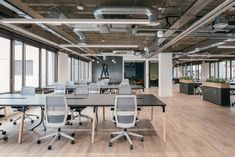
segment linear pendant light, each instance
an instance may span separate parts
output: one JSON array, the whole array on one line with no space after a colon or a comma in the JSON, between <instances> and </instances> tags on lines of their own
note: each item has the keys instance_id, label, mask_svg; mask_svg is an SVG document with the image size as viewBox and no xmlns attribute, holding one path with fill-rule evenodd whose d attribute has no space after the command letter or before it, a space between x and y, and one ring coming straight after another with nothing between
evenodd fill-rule
<instances>
[{"instance_id":1,"label":"linear pendant light","mask_svg":"<svg viewBox=\"0 0 235 157\"><path fill-rule=\"evenodd\" d=\"M138 45L114 45L116 44L110 45L105 45L99 44L95 45L81 44L62 44L59 46L66 47L83 47L98 48L138 48Z\"/></svg>"},{"instance_id":2,"label":"linear pendant light","mask_svg":"<svg viewBox=\"0 0 235 157\"><path fill-rule=\"evenodd\" d=\"M32 19L8 18L4 18L0 21L1 23L16 24L55 24L53 25L58 24L58 25L61 24L135 24L146 25L150 25L150 24L149 20L143 19L45 19Z\"/></svg>"},{"instance_id":3,"label":"linear pendant light","mask_svg":"<svg viewBox=\"0 0 235 157\"><path fill-rule=\"evenodd\" d=\"M235 49L235 46L230 46L226 45L228 46L224 45L220 45L222 46L217 46L218 48L231 49Z\"/></svg>"}]
</instances>

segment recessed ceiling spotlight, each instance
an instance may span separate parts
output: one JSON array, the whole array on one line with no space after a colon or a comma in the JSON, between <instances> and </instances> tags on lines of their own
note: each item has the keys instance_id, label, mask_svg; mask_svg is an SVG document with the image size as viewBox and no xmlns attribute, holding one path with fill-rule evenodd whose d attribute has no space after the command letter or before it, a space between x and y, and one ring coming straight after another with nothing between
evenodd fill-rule
<instances>
[{"instance_id":1,"label":"recessed ceiling spotlight","mask_svg":"<svg viewBox=\"0 0 235 157\"><path fill-rule=\"evenodd\" d=\"M100 41L103 43L106 41L104 39Z\"/></svg>"},{"instance_id":2,"label":"recessed ceiling spotlight","mask_svg":"<svg viewBox=\"0 0 235 157\"><path fill-rule=\"evenodd\" d=\"M78 10L84 10L84 6L77 0L75 0L75 1L77 5L76 6Z\"/></svg>"}]
</instances>

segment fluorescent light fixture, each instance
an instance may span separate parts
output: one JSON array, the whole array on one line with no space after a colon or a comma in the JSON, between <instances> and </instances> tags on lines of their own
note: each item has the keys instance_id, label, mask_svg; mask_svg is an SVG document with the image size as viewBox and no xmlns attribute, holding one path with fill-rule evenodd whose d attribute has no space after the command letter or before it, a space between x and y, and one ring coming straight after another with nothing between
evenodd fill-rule
<instances>
[{"instance_id":1,"label":"fluorescent light fixture","mask_svg":"<svg viewBox=\"0 0 235 157\"><path fill-rule=\"evenodd\" d=\"M164 31L160 30L158 31L157 32L157 37L160 38L164 36L163 32Z\"/></svg>"},{"instance_id":2,"label":"fluorescent light fixture","mask_svg":"<svg viewBox=\"0 0 235 157\"><path fill-rule=\"evenodd\" d=\"M0 21L1 23L16 24L54 24L52 25L59 24L94 24L131 24L148 25L149 25L152 23L148 21L150 20L144 19L107 19L50 19L46 18L40 19L34 19L8 18L4 18Z\"/></svg>"},{"instance_id":3,"label":"fluorescent light fixture","mask_svg":"<svg viewBox=\"0 0 235 157\"><path fill-rule=\"evenodd\" d=\"M235 46L228 46L224 45L222 46L217 46L218 48L231 49L235 49Z\"/></svg>"},{"instance_id":4,"label":"fluorescent light fixture","mask_svg":"<svg viewBox=\"0 0 235 157\"><path fill-rule=\"evenodd\" d=\"M178 59L181 61L218 61L220 59L207 59L203 58L199 59L198 58L196 59Z\"/></svg>"},{"instance_id":5,"label":"fluorescent light fixture","mask_svg":"<svg viewBox=\"0 0 235 157\"><path fill-rule=\"evenodd\" d=\"M213 54L207 55L201 55L193 54L191 55L187 55L190 57L235 57L235 55L211 55Z\"/></svg>"},{"instance_id":6,"label":"fluorescent light fixture","mask_svg":"<svg viewBox=\"0 0 235 157\"><path fill-rule=\"evenodd\" d=\"M66 47L81 47L96 48L138 48L138 45L114 45L116 44L112 45L101 45L99 44L95 45L81 44L62 44L59 46Z\"/></svg>"}]
</instances>

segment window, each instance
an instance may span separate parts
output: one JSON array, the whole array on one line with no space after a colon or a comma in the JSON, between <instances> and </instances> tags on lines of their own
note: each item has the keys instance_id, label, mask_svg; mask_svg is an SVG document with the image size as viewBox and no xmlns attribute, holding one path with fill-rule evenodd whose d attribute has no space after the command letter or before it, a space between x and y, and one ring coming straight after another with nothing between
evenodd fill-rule
<instances>
[{"instance_id":1,"label":"window","mask_svg":"<svg viewBox=\"0 0 235 157\"><path fill-rule=\"evenodd\" d=\"M26 45L26 49L25 56L26 54L25 61L25 84L26 86L30 86L39 87L39 48L30 45Z\"/></svg>"},{"instance_id":2,"label":"window","mask_svg":"<svg viewBox=\"0 0 235 157\"><path fill-rule=\"evenodd\" d=\"M218 62L216 62L214 63L215 71L215 78L218 78Z\"/></svg>"},{"instance_id":3,"label":"window","mask_svg":"<svg viewBox=\"0 0 235 157\"><path fill-rule=\"evenodd\" d=\"M219 62L219 78L222 79L226 79L226 61L221 61L223 62Z\"/></svg>"},{"instance_id":4,"label":"window","mask_svg":"<svg viewBox=\"0 0 235 157\"><path fill-rule=\"evenodd\" d=\"M45 87L46 85L46 49L41 49L41 87Z\"/></svg>"},{"instance_id":5,"label":"window","mask_svg":"<svg viewBox=\"0 0 235 157\"><path fill-rule=\"evenodd\" d=\"M0 93L9 92L10 92L10 40L5 38L0 37L0 41L1 45L0 44L1 49L0 62L0 73L3 74L5 74L0 77Z\"/></svg>"},{"instance_id":6,"label":"window","mask_svg":"<svg viewBox=\"0 0 235 157\"><path fill-rule=\"evenodd\" d=\"M231 75L230 68L231 64L230 66L230 60L228 60L227 63L227 71L226 69L227 75L227 80L231 79L230 73Z\"/></svg>"},{"instance_id":7,"label":"window","mask_svg":"<svg viewBox=\"0 0 235 157\"><path fill-rule=\"evenodd\" d=\"M210 77L213 78L215 77L215 70L214 63L211 63L210 66Z\"/></svg>"},{"instance_id":8,"label":"window","mask_svg":"<svg viewBox=\"0 0 235 157\"><path fill-rule=\"evenodd\" d=\"M47 69L47 81L48 85L53 85L55 82L55 58L56 56L54 52L48 51L47 54L47 66L48 64Z\"/></svg>"},{"instance_id":9,"label":"window","mask_svg":"<svg viewBox=\"0 0 235 157\"><path fill-rule=\"evenodd\" d=\"M14 84L14 91L20 91L22 86L22 78L23 80L22 72L23 66L22 62L23 56L23 42L15 40L14 44L15 52L15 60L14 58L15 62L15 69Z\"/></svg>"}]
</instances>

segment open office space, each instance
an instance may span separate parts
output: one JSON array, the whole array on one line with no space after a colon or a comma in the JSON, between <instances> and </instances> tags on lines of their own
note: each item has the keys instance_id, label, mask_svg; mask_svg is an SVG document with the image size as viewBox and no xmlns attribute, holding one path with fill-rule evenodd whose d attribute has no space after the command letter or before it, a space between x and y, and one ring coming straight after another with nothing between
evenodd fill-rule
<instances>
[{"instance_id":1,"label":"open office space","mask_svg":"<svg viewBox=\"0 0 235 157\"><path fill-rule=\"evenodd\" d=\"M91 156L126 157L230 157L235 156L235 51L235 0L229 0L102 0L0 0L0 157L41 157L45 156L68 157L87 157Z\"/></svg>"}]
</instances>

